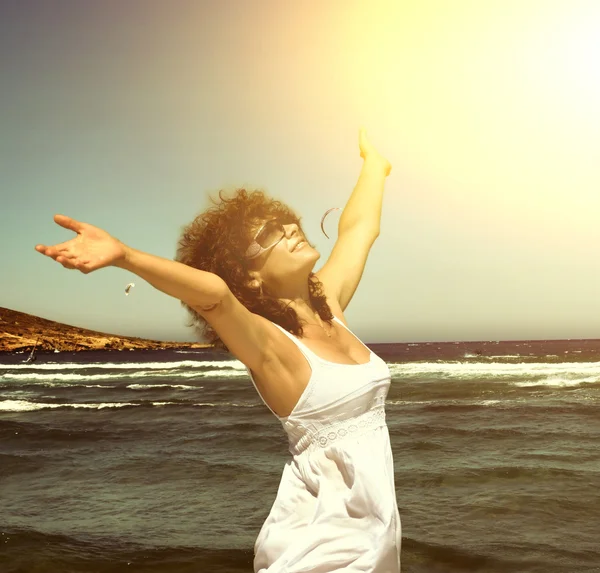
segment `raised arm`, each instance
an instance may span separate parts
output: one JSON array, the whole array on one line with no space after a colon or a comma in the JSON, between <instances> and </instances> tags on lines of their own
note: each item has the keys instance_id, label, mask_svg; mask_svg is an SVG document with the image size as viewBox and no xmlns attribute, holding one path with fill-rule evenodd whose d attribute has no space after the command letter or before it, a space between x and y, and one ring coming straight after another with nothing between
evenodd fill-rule
<instances>
[{"instance_id":1,"label":"raised arm","mask_svg":"<svg viewBox=\"0 0 600 573\"><path fill-rule=\"evenodd\" d=\"M323 284L327 295L336 299L342 311L347 307L361 279L369 252L379 233L385 180L391 170L391 165L384 157L380 155L367 138L365 130L361 129L359 135L359 144L361 156L364 161L357 183L343 211L338 226L338 237L329 258L323 267L316 273Z\"/></svg>"},{"instance_id":2,"label":"raised arm","mask_svg":"<svg viewBox=\"0 0 600 573\"><path fill-rule=\"evenodd\" d=\"M192 307L207 308L221 301L228 287L222 279L216 275L196 269L183 264L136 250L124 244L102 229L73 219L63 215L57 215L53 218L58 225L75 232L77 236L70 240L54 246L37 245L36 250L60 263L65 268L77 270L85 274L109 266L113 266L130 271L142 278L159 290L184 302Z\"/></svg>"},{"instance_id":3,"label":"raised arm","mask_svg":"<svg viewBox=\"0 0 600 573\"><path fill-rule=\"evenodd\" d=\"M52 246L36 245L37 251L53 259L67 269L74 269L86 274L105 267L112 266L127 270L137 275L162 292L186 303L205 317L217 331L220 337L236 357L254 370L258 370L262 365L266 340L272 331L265 326L266 320L249 312L233 295L224 281L216 274L200 270L181 263L156 256L131 248L98 227L57 214L54 219L57 224L76 233L76 237L63 243Z\"/></svg>"}]
</instances>

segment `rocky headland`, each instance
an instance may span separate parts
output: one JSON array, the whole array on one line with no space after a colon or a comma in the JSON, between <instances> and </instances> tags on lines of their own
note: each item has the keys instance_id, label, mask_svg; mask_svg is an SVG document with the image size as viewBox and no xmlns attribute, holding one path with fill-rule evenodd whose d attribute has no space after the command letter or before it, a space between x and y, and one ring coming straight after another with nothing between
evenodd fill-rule
<instances>
[{"instance_id":1,"label":"rocky headland","mask_svg":"<svg viewBox=\"0 0 600 573\"><path fill-rule=\"evenodd\" d=\"M35 346L38 351L60 351L118 350L141 349L146 350L169 349L192 349L211 348L211 344L159 341L133 337L127 337L104 333L68 325L21 312L0 307L0 353L7 353L31 351Z\"/></svg>"}]
</instances>

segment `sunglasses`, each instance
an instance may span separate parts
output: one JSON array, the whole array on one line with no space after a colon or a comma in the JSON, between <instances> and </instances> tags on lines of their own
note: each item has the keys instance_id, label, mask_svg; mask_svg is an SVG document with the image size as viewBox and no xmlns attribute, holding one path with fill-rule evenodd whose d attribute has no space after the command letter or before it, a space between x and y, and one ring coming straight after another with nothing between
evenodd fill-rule
<instances>
[{"instance_id":1,"label":"sunglasses","mask_svg":"<svg viewBox=\"0 0 600 573\"><path fill-rule=\"evenodd\" d=\"M285 235L285 231L283 223L280 219L272 219L263 224L255 235L252 242L245 252L245 257L249 259L254 259L275 246L282 240Z\"/></svg>"}]
</instances>

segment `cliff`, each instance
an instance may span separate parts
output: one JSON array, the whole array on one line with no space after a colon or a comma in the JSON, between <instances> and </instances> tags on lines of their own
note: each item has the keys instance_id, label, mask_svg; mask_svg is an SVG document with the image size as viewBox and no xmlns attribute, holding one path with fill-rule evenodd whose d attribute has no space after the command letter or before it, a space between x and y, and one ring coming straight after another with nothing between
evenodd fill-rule
<instances>
[{"instance_id":1,"label":"cliff","mask_svg":"<svg viewBox=\"0 0 600 573\"><path fill-rule=\"evenodd\" d=\"M186 349L211 348L209 344L149 340L141 338L119 336L76 327L53 321L21 312L0 307L0 352L30 351L37 342L37 349L48 351L114 350L179 348Z\"/></svg>"}]
</instances>

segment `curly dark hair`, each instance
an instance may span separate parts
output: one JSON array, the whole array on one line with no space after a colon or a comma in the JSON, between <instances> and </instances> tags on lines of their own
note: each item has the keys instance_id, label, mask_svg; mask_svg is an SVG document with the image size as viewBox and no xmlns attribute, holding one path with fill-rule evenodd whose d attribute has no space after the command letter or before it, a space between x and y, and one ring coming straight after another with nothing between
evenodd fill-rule
<instances>
[{"instance_id":1,"label":"curly dark hair","mask_svg":"<svg viewBox=\"0 0 600 573\"><path fill-rule=\"evenodd\" d=\"M239 188L231 198L226 198L223 189L218 194L219 200L210 199L214 206L199 215L184 228L178 243L176 260L195 268L216 274L224 280L236 298L249 310L279 325L296 336L303 336L302 322L294 309L269 293L267 288L258 288L251 286L250 265L244 254L251 241L250 230L252 224L267 218L279 218L285 223L297 223L300 227L300 218L286 205L267 196L263 191ZM322 284L311 271L308 281L310 301L322 320L331 324L333 316L325 297ZM226 346L208 322L186 303L181 302L191 315L189 326L193 326L198 334L216 347L227 350Z\"/></svg>"}]
</instances>

